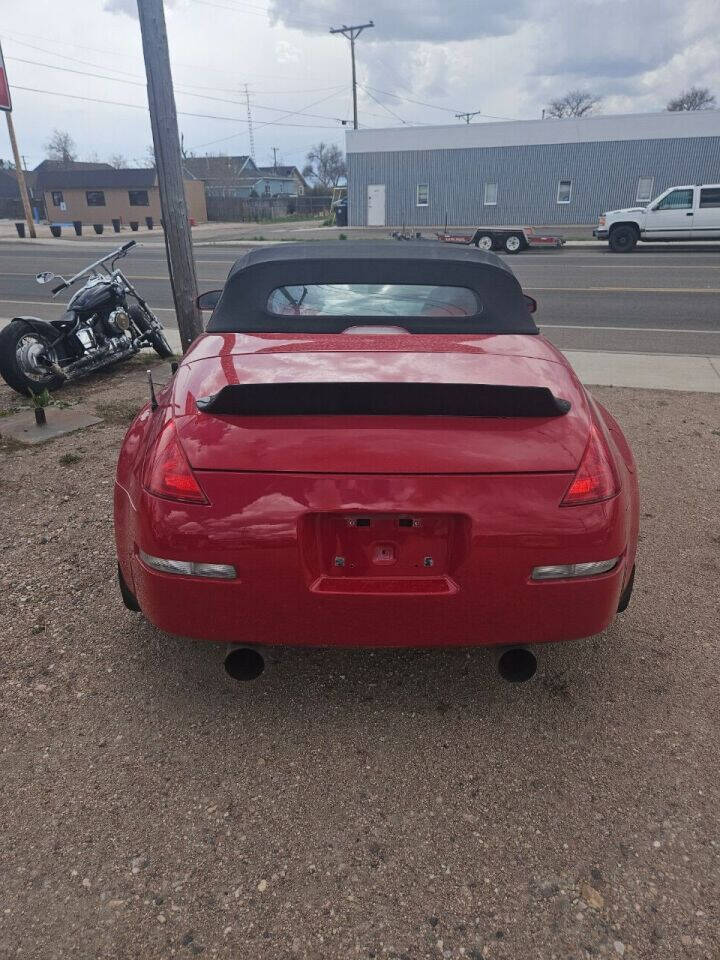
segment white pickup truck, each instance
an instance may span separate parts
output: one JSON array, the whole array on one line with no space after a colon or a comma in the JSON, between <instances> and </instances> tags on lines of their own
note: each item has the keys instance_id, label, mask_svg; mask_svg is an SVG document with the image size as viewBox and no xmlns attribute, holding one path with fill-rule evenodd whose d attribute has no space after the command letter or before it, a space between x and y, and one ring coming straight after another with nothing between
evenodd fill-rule
<instances>
[{"instance_id":1,"label":"white pickup truck","mask_svg":"<svg viewBox=\"0 0 720 960\"><path fill-rule=\"evenodd\" d=\"M617 253L628 253L634 249L638 241L671 241L720 240L720 184L672 186L647 205L610 211L601 215L593 235L600 239L608 239L610 250Z\"/></svg>"}]
</instances>

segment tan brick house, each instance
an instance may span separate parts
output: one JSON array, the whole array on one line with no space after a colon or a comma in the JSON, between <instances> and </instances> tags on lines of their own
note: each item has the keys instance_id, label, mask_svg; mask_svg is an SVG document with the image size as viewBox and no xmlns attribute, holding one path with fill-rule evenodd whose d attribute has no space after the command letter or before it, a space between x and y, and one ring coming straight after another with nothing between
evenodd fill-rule
<instances>
[{"instance_id":1,"label":"tan brick house","mask_svg":"<svg viewBox=\"0 0 720 960\"><path fill-rule=\"evenodd\" d=\"M125 225L137 220L143 227L147 216L159 224L161 213L156 170L136 168L118 169L108 167L103 169L39 170L35 190L43 193L47 220L52 223L67 223L80 220L83 224L110 224L113 219L119 219ZM188 178L184 182L189 217L196 222L205 222L207 218L203 180Z\"/></svg>"}]
</instances>

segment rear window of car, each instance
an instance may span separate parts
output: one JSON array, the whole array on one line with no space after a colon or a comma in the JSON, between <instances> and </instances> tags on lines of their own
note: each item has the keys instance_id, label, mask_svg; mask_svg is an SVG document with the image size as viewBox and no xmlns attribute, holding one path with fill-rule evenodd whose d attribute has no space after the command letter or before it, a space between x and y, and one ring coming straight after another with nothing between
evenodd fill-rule
<instances>
[{"instance_id":1,"label":"rear window of car","mask_svg":"<svg viewBox=\"0 0 720 960\"><path fill-rule=\"evenodd\" d=\"M482 312L482 306L473 290L461 287L406 284L310 284L279 287L272 291L267 302L267 311L276 316L405 317L472 317Z\"/></svg>"}]
</instances>

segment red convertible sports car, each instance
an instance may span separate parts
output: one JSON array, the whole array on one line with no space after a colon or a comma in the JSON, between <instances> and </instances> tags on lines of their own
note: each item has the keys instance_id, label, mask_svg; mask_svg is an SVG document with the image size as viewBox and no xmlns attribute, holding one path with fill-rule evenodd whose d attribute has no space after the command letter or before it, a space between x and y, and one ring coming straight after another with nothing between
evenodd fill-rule
<instances>
[{"instance_id":1,"label":"red convertible sports car","mask_svg":"<svg viewBox=\"0 0 720 960\"><path fill-rule=\"evenodd\" d=\"M638 531L638 489L633 456L617 422L582 386L564 356L540 335L532 317L535 306L506 264L494 254L434 243L367 242L289 244L252 251L235 263L223 289L199 298L215 306L205 334L195 341L157 400L143 408L126 435L119 458L115 491L115 525L120 583L124 601L165 632L231 645L226 665L231 675L246 679L261 673L265 645L401 647L497 646L501 673L509 680L528 679L536 667L529 645L588 637L605 629L631 598Z\"/></svg>"}]
</instances>

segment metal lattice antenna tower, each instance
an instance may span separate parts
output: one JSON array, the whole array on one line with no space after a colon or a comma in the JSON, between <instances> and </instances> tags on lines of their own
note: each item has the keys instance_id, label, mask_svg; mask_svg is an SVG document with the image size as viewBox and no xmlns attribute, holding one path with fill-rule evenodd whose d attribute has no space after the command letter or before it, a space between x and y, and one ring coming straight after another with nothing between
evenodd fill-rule
<instances>
[{"instance_id":1,"label":"metal lattice antenna tower","mask_svg":"<svg viewBox=\"0 0 720 960\"><path fill-rule=\"evenodd\" d=\"M250 155L254 162L256 161L254 136L251 109L250 96L247 82L244 86L246 99L248 128L249 137Z\"/></svg>"}]
</instances>

